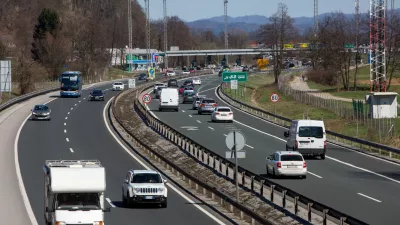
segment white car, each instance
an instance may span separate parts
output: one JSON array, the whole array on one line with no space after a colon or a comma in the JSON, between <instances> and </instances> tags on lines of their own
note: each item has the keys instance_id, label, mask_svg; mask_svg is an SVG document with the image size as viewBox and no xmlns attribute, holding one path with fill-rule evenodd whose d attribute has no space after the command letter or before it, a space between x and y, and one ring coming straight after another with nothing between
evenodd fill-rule
<instances>
[{"instance_id":1,"label":"white car","mask_svg":"<svg viewBox=\"0 0 400 225\"><path fill-rule=\"evenodd\" d=\"M211 118L212 122L222 121L226 121L233 122L233 113L229 107L221 106L217 106L213 112L212 111Z\"/></svg>"},{"instance_id":2,"label":"white car","mask_svg":"<svg viewBox=\"0 0 400 225\"><path fill-rule=\"evenodd\" d=\"M167 208L167 193L168 191L165 184L168 181L163 179L161 175L157 171L149 170L136 170L130 169L127 174L122 187L122 198L124 206L130 206L139 203L148 203L159 204L163 208Z\"/></svg>"},{"instance_id":3,"label":"white car","mask_svg":"<svg viewBox=\"0 0 400 225\"><path fill-rule=\"evenodd\" d=\"M167 71L167 76L174 76L177 74L173 71Z\"/></svg>"},{"instance_id":4,"label":"white car","mask_svg":"<svg viewBox=\"0 0 400 225\"><path fill-rule=\"evenodd\" d=\"M158 87L166 87L166 84L160 83L156 83L155 85L154 83L153 89L153 93L157 93Z\"/></svg>"},{"instance_id":5,"label":"white car","mask_svg":"<svg viewBox=\"0 0 400 225\"><path fill-rule=\"evenodd\" d=\"M271 174L274 176L299 176L306 180L307 172L307 164L304 159L301 153L294 151L278 151L268 157L267 156L267 161L266 170L267 174Z\"/></svg>"},{"instance_id":6,"label":"white car","mask_svg":"<svg viewBox=\"0 0 400 225\"><path fill-rule=\"evenodd\" d=\"M193 78L193 84L196 85L201 85L201 79L197 78Z\"/></svg>"},{"instance_id":7,"label":"white car","mask_svg":"<svg viewBox=\"0 0 400 225\"><path fill-rule=\"evenodd\" d=\"M181 73L184 74L190 74L190 71L186 70L185 70Z\"/></svg>"},{"instance_id":8,"label":"white car","mask_svg":"<svg viewBox=\"0 0 400 225\"><path fill-rule=\"evenodd\" d=\"M124 90L124 84L121 82L115 82L113 85L112 90L115 91L120 90Z\"/></svg>"}]
</instances>

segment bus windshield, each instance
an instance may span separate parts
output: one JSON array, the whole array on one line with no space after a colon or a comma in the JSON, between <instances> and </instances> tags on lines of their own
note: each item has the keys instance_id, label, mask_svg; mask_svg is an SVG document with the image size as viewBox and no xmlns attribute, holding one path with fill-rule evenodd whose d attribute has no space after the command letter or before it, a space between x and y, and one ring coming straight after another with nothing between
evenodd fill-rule
<instances>
[{"instance_id":1,"label":"bus windshield","mask_svg":"<svg viewBox=\"0 0 400 225\"><path fill-rule=\"evenodd\" d=\"M78 84L78 75L62 75L61 79L61 83L66 86L74 86Z\"/></svg>"}]
</instances>

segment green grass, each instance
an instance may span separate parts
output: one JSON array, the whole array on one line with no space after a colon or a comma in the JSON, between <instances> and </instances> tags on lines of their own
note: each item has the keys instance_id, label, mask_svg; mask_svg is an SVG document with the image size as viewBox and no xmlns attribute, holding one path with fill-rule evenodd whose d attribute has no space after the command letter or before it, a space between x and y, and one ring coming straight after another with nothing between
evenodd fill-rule
<instances>
[{"instance_id":1,"label":"green grass","mask_svg":"<svg viewBox=\"0 0 400 225\"><path fill-rule=\"evenodd\" d=\"M137 74L143 73L141 72L130 72L126 71L113 67L111 67L106 75L106 77L110 80L125 78L129 78Z\"/></svg>"},{"instance_id":2,"label":"green grass","mask_svg":"<svg viewBox=\"0 0 400 225\"><path fill-rule=\"evenodd\" d=\"M373 132L366 126L359 124L357 129L357 123L342 118L329 110L320 108L297 102L297 101L290 96L286 96L278 90L277 86L273 84L273 80L267 77L263 78L259 77L257 78L253 78L250 82L256 82L257 89L251 89L256 92L253 99L257 102L256 106L251 100L251 93L249 88L245 98L243 95L235 96L235 92L233 91L229 94L229 90L225 90L228 95L248 104L264 109L264 110L278 115L292 119L300 119L307 118L319 120L324 120L327 129L339 133L349 136L356 137L357 131L358 128L358 137L368 140L378 142L379 138L377 132ZM272 103L270 100L270 96L272 92L279 93L280 99L278 103ZM388 144L396 147L400 147L400 141L396 139L389 141L384 141L384 144ZM395 126L398 137L400 135L400 119L395 119Z\"/></svg>"}]
</instances>

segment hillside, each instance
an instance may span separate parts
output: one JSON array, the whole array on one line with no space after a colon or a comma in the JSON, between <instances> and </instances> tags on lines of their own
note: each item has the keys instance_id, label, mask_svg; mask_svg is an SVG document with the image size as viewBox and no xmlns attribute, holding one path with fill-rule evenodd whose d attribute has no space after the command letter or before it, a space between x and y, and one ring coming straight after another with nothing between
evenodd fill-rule
<instances>
[{"instance_id":1,"label":"hillside","mask_svg":"<svg viewBox=\"0 0 400 225\"><path fill-rule=\"evenodd\" d=\"M248 32L252 32L257 30L260 26L269 22L268 17L259 15L245 15L247 16L231 17L228 16L228 29L240 29ZM191 28L197 30L210 30L217 34L218 33L224 31L224 16L218 16L189 22L185 23ZM294 23L295 27L302 33L304 31L308 28L312 27L314 23L314 17L294 17ZM318 20L323 20L329 13L325 13L318 16ZM400 9L396 9L394 13L400 13ZM351 17L355 16L352 14L346 14L346 16ZM367 14L363 14L362 16L367 16Z\"/></svg>"}]
</instances>

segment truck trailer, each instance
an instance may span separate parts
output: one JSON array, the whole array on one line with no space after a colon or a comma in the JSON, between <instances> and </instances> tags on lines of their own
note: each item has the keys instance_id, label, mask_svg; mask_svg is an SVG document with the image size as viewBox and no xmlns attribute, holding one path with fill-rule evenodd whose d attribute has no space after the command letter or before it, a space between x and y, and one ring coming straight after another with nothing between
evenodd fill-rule
<instances>
[{"instance_id":1,"label":"truck trailer","mask_svg":"<svg viewBox=\"0 0 400 225\"><path fill-rule=\"evenodd\" d=\"M110 207L105 207L105 203L106 177L105 169L98 160L47 160L43 166L44 176L44 189L45 193L44 216L46 225L73 225L77 224L84 225L104 225L104 212L110 212Z\"/></svg>"}]
</instances>

